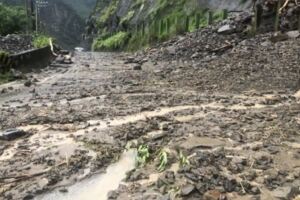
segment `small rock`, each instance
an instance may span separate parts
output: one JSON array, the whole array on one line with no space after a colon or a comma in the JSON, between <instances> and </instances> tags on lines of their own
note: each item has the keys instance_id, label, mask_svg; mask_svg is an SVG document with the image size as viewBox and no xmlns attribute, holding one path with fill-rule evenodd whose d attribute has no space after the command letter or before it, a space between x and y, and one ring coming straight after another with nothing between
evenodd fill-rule
<instances>
[{"instance_id":1,"label":"small rock","mask_svg":"<svg viewBox=\"0 0 300 200\"><path fill-rule=\"evenodd\" d=\"M217 32L220 34L228 34L233 33L236 29L236 27L228 24L226 25L225 25L219 28Z\"/></svg>"},{"instance_id":2,"label":"small rock","mask_svg":"<svg viewBox=\"0 0 300 200\"><path fill-rule=\"evenodd\" d=\"M136 64L133 66L133 70L142 70L142 66L140 64Z\"/></svg>"},{"instance_id":3,"label":"small rock","mask_svg":"<svg viewBox=\"0 0 300 200\"><path fill-rule=\"evenodd\" d=\"M116 199L118 197L118 193L115 191L110 191L107 196L108 199Z\"/></svg>"},{"instance_id":4,"label":"small rock","mask_svg":"<svg viewBox=\"0 0 300 200\"><path fill-rule=\"evenodd\" d=\"M0 132L0 140L2 140L9 141L14 140L18 138L26 135L27 133L25 131L16 129L9 129L7 130L3 131L5 132Z\"/></svg>"},{"instance_id":5,"label":"small rock","mask_svg":"<svg viewBox=\"0 0 300 200\"><path fill-rule=\"evenodd\" d=\"M227 198L223 193L222 195L219 191L215 190L211 190L209 191L208 191L204 194L203 199L206 200L227 200Z\"/></svg>"},{"instance_id":6,"label":"small rock","mask_svg":"<svg viewBox=\"0 0 300 200\"><path fill-rule=\"evenodd\" d=\"M270 41L274 43L287 40L288 39L290 38L286 35L281 33L275 33L274 35L270 37Z\"/></svg>"},{"instance_id":7,"label":"small rock","mask_svg":"<svg viewBox=\"0 0 300 200\"><path fill-rule=\"evenodd\" d=\"M7 88L3 88L1 91L1 94L7 93Z\"/></svg>"},{"instance_id":8,"label":"small rock","mask_svg":"<svg viewBox=\"0 0 300 200\"><path fill-rule=\"evenodd\" d=\"M175 46L171 46L166 48L167 53L172 54L170 55L175 55L176 53L176 47Z\"/></svg>"},{"instance_id":9,"label":"small rock","mask_svg":"<svg viewBox=\"0 0 300 200\"><path fill-rule=\"evenodd\" d=\"M68 191L69 190L65 188L61 188L60 190L59 188L59 192L63 193L67 193Z\"/></svg>"},{"instance_id":10,"label":"small rock","mask_svg":"<svg viewBox=\"0 0 300 200\"><path fill-rule=\"evenodd\" d=\"M299 37L300 36L300 32L297 30L293 31L290 31L285 34L290 38L294 39Z\"/></svg>"},{"instance_id":11,"label":"small rock","mask_svg":"<svg viewBox=\"0 0 300 200\"><path fill-rule=\"evenodd\" d=\"M181 190L181 195L183 196L187 196L192 193L195 189L195 186L190 184L188 184L184 186L183 187Z\"/></svg>"},{"instance_id":12,"label":"small rock","mask_svg":"<svg viewBox=\"0 0 300 200\"><path fill-rule=\"evenodd\" d=\"M24 85L24 86L29 87L32 85L32 82L29 80L25 82Z\"/></svg>"},{"instance_id":13,"label":"small rock","mask_svg":"<svg viewBox=\"0 0 300 200\"><path fill-rule=\"evenodd\" d=\"M283 200L287 200L291 199L299 194L299 188L293 187L280 187L278 188L272 192L272 196L278 199Z\"/></svg>"},{"instance_id":14,"label":"small rock","mask_svg":"<svg viewBox=\"0 0 300 200\"><path fill-rule=\"evenodd\" d=\"M237 186L237 181L234 179L230 180L225 180L224 184L223 182L223 187L226 192L233 192Z\"/></svg>"}]
</instances>

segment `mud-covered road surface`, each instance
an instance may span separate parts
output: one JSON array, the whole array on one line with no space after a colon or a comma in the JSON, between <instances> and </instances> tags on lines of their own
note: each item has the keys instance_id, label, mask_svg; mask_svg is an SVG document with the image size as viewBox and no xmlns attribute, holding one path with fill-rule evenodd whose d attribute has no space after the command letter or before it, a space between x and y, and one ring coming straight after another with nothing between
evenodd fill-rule
<instances>
[{"instance_id":1,"label":"mud-covered road surface","mask_svg":"<svg viewBox=\"0 0 300 200\"><path fill-rule=\"evenodd\" d=\"M248 73L243 66L249 65L251 61L236 63L233 59L243 59L233 52L237 56L224 55L218 60L214 59L199 66L187 63L155 61L151 59L145 60L141 70L134 64L126 62L127 55L121 54L84 52L75 54L72 65L50 67L38 73L32 73L30 78L34 80L30 87L25 87L22 81L0 85L0 130L15 128L26 131L26 135L11 141L0 140L0 199L52 199L69 199L96 199L89 195L108 193L99 196L99 200L106 199L222 199L293 199L299 194L300 178L300 95L297 81L299 74L297 67L280 71L273 65L263 68L261 77L270 72L266 80L260 79L260 68L251 68ZM90 193L75 184L88 183L96 177L105 178L106 169L110 169L111 165L121 159L130 142L131 148L147 145L150 156L145 165L134 170L124 164L124 169L131 170L119 186L113 180L115 176L111 176L114 186L106 185L114 191L108 192L101 183L91 184ZM299 58L277 53L278 59L291 61L291 65L280 65L287 67L299 64ZM158 170L160 152L164 152L168 158L163 170ZM248 59L259 59L260 52L248 55ZM226 63L222 74L217 66ZM295 42L289 41L281 45L291 45ZM276 56L269 58L275 63ZM260 62L271 63L266 59ZM271 83L277 80L277 85ZM249 78L243 80L244 75ZM184 158L189 161L183 163ZM289 78L289 73L294 75Z\"/></svg>"}]
</instances>

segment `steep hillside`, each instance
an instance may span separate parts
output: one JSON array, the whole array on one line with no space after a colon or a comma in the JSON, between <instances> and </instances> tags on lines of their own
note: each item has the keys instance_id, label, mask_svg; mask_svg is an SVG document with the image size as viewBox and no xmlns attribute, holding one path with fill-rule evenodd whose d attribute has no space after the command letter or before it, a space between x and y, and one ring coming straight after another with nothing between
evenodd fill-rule
<instances>
[{"instance_id":1,"label":"steep hillside","mask_svg":"<svg viewBox=\"0 0 300 200\"><path fill-rule=\"evenodd\" d=\"M95 7L96 0L84 0L86 1L78 0L52 0L48 2L48 6L40 9L40 15L40 30L45 33L55 37L58 43L65 48L71 48L80 44L82 40L82 33L84 32L85 20L89 15L91 11ZM24 2L21 0L0 0L2 2L12 5L18 5L23 6Z\"/></svg>"},{"instance_id":2,"label":"steep hillside","mask_svg":"<svg viewBox=\"0 0 300 200\"><path fill-rule=\"evenodd\" d=\"M62 0L60 1L64 3L73 9L81 18L86 18L88 17L95 6L97 0Z\"/></svg>"},{"instance_id":3,"label":"steep hillside","mask_svg":"<svg viewBox=\"0 0 300 200\"><path fill-rule=\"evenodd\" d=\"M92 37L97 38L94 42L93 46L95 50L104 49L110 49L124 47L131 49L147 45L149 41L162 40L179 32L191 31L202 26L206 26L208 21L207 16L209 9L212 10L212 18L217 21L223 17L222 10L226 9L230 11L244 10L250 7L250 1L232 0L215 0L213 1L207 0L151 0L147 1L143 0L114 0L110 1L106 0L98 0L96 7L88 24L88 34L92 35ZM141 31L143 36L145 32L152 32L144 37L140 37L140 33L136 34ZM160 32L159 34L154 32Z\"/></svg>"},{"instance_id":4,"label":"steep hillside","mask_svg":"<svg viewBox=\"0 0 300 200\"><path fill-rule=\"evenodd\" d=\"M46 32L48 34L55 37L59 44L66 48L71 48L77 45L81 42L81 35L84 30L84 20L70 7L59 0L54 0L49 2L48 6L40 10L41 30Z\"/></svg>"}]
</instances>

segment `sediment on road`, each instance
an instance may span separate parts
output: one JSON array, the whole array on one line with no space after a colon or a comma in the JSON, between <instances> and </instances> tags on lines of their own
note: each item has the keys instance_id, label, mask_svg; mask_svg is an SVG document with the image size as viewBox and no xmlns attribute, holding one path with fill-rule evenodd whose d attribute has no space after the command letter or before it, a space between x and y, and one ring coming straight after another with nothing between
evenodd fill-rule
<instances>
[{"instance_id":1,"label":"sediment on road","mask_svg":"<svg viewBox=\"0 0 300 200\"><path fill-rule=\"evenodd\" d=\"M118 160L126 148L136 148L147 152L145 162L128 173L126 178L117 189L108 193L109 199L279 199L294 199L299 193L300 164L299 160L300 96L298 90L300 90L299 55L300 41L298 37L287 37L283 40L273 40L274 34L266 33L248 38L237 32L225 35L218 30L227 24L220 24L197 32L184 35L137 54L80 52L75 54L72 64L51 66L38 73L31 73L32 78L38 80L26 88L23 84L13 83L0 86L0 130L15 128L24 130L26 134L12 141L0 140L0 197L7 199L39 198L44 194L56 188L63 193L68 191L68 186L98 173L104 173L107 167Z\"/></svg>"}]
</instances>

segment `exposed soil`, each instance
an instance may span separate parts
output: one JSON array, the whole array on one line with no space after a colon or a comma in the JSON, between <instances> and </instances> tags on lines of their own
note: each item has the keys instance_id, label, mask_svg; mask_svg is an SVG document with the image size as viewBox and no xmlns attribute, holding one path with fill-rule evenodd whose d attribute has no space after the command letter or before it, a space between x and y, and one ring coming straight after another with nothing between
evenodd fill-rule
<instances>
[{"instance_id":1,"label":"exposed soil","mask_svg":"<svg viewBox=\"0 0 300 200\"><path fill-rule=\"evenodd\" d=\"M68 186L97 173L104 173L107 167L118 159L130 141L133 148L143 144L149 145L150 158L144 167L137 168L129 173L118 189L109 193L109 199L275 199L292 199L299 194L300 162L300 108L299 59L300 39L291 39L275 43L269 42L270 34L264 34L251 39L238 39L230 42L233 46L221 52L213 53L209 50L201 52L197 59L184 59L180 61L167 52L163 58L160 47L150 50L152 54L140 54L130 58L124 54L100 53L76 53L73 64L47 68L41 72L29 74L30 78L35 80L30 87L25 87L22 81L0 85L0 129L17 128L27 131L26 136L12 141L0 141L0 199L32 199L57 188L64 192L68 192ZM168 160L165 171L158 172L158 153L162 148L167 152ZM189 164L181 166L179 151L189 160ZM186 35L183 40L187 41L190 36Z\"/></svg>"}]
</instances>

